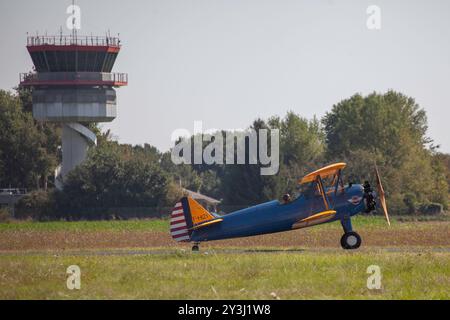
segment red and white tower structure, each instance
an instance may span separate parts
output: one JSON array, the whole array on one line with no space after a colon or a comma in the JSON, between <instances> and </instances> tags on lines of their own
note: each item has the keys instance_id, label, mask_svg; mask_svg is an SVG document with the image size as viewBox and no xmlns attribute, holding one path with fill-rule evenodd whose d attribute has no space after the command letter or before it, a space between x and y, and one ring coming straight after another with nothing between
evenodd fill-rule
<instances>
[{"instance_id":1,"label":"red and white tower structure","mask_svg":"<svg viewBox=\"0 0 450 320\"><path fill-rule=\"evenodd\" d=\"M63 128L62 139L62 151L63 157L62 166L57 178L57 185L61 185L62 180L68 173L85 159L89 146L96 145L96 135L85 126L89 123L110 122L117 117L116 88L127 85L128 81L127 74L111 72L121 47L120 39L114 37L78 36L74 33L70 36L32 36L27 38L27 48L34 65L35 72L20 74L20 85L24 87L32 87L33 115L36 120L62 123Z\"/></svg>"}]
</instances>

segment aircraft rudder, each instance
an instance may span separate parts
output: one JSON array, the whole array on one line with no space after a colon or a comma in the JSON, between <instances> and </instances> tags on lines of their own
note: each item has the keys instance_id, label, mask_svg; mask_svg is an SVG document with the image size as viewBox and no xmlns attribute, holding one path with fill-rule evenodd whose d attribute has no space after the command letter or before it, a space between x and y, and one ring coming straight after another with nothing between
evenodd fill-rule
<instances>
[{"instance_id":1,"label":"aircraft rudder","mask_svg":"<svg viewBox=\"0 0 450 320\"><path fill-rule=\"evenodd\" d=\"M190 217L187 198L183 198L175 205L172 211L170 221L170 233L173 239L178 242L190 242L191 236L190 238L191 233L190 228L192 228L192 221Z\"/></svg>"}]
</instances>

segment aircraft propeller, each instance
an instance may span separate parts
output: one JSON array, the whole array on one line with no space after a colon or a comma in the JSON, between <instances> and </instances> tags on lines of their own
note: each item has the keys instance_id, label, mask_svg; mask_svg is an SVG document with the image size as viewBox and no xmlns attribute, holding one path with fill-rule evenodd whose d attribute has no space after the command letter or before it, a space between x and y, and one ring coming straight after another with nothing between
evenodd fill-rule
<instances>
[{"instance_id":1,"label":"aircraft propeller","mask_svg":"<svg viewBox=\"0 0 450 320\"><path fill-rule=\"evenodd\" d=\"M389 226L391 225L388 213L388 211L385 197L385 193L382 184L378 168L375 163L375 171L377 183L377 191L380 202L382 208L387 222Z\"/></svg>"}]
</instances>

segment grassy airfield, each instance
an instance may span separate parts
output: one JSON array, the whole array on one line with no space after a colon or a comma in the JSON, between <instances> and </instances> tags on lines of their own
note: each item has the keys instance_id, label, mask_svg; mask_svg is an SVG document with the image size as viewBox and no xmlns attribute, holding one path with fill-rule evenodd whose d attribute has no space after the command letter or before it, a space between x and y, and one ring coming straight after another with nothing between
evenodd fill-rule
<instances>
[{"instance_id":1,"label":"grassy airfield","mask_svg":"<svg viewBox=\"0 0 450 320\"><path fill-rule=\"evenodd\" d=\"M450 299L450 222L446 217L440 221L406 221L394 220L390 229L380 217L356 217L354 227L363 237L362 249L352 252L344 252L338 244L342 232L339 223L274 235L209 243L202 246L201 253L191 254L189 246L174 244L167 234L168 222L164 220L108 222L94 222L8 223L0 224L0 299L251 299ZM81 290L69 291L66 286L66 268L72 264L81 267ZM380 290L369 290L366 285L369 274L365 273L370 265L380 265L382 277Z\"/></svg>"}]
</instances>

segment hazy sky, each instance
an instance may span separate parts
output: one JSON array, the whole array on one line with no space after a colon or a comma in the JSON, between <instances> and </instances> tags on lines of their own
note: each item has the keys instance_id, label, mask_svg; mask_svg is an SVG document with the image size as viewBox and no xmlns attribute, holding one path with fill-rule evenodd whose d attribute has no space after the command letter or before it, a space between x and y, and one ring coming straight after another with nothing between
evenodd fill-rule
<instances>
[{"instance_id":1,"label":"hazy sky","mask_svg":"<svg viewBox=\"0 0 450 320\"><path fill-rule=\"evenodd\" d=\"M358 92L365 94L375 91L384 92L391 88L413 97L427 112L429 120L429 136L442 146L443 151L450 152L450 139L448 133L450 114L450 1L396 1L266 0L128 0L79 0L75 2L82 8L82 34L103 35L109 28L113 34L120 33L123 47L113 71L129 73L129 86L118 90L119 116L114 122L103 126L111 129L121 142L140 144L147 142L165 151L171 146L171 133L178 128L185 128L193 132L194 120L202 120L205 128L231 129L248 127L256 117L284 116L290 109L305 117L322 116L337 102ZM10 89L18 84L20 72L30 71L32 64L25 47L27 33L56 34L61 25L66 33L67 6L71 4L71 0L0 0L0 89ZM381 8L381 30L369 30L366 25L367 17L366 8L373 4Z\"/></svg>"}]
</instances>

